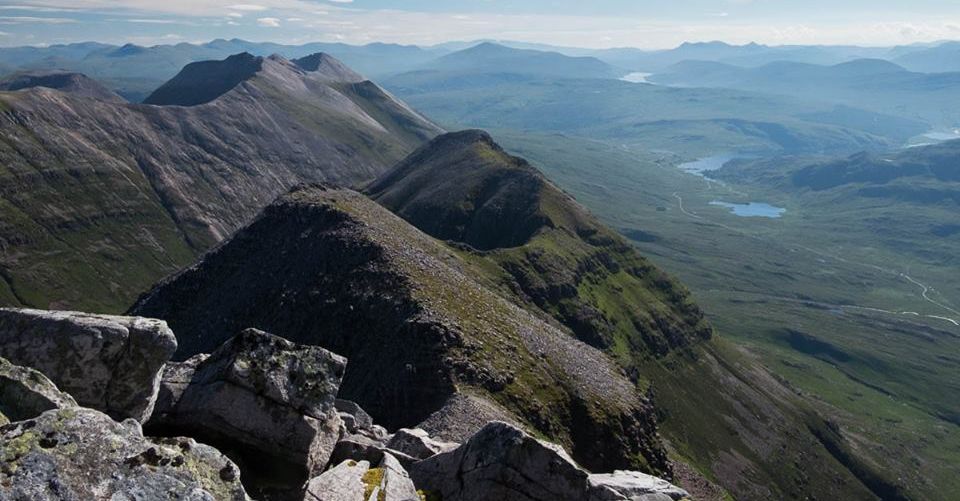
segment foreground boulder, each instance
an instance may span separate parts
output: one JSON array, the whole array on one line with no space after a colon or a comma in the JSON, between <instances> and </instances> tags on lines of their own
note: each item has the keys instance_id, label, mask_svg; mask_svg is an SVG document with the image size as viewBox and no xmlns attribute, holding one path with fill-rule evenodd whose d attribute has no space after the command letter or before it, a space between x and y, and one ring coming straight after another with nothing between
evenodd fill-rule
<instances>
[{"instance_id":1,"label":"foreground boulder","mask_svg":"<svg viewBox=\"0 0 960 501\"><path fill-rule=\"evenodd\" d=\"M638 483L632 483L626 478L607 476L591 479L591 475L575 463L561 447L535 439L514 426L501 422L492 422L483 428L465 444L453 451L440 454L412 465L411 472L416 485L422 490L437 493L444 501L480 501L489 499L527 501L581 501L585 500L608 501L643 499L646 495L651 501L666 496L670 499L686 498L686 493L664 481L660 484L649 481L650 489L643 493ZM620 488L627 485L630 490ZM628 475L622 472L615 475Z\"/></svg>"},{"instance_id":2,"label":"foreground boulder","mask_svg":"<svg viewBox=\"0 0 960 501\"><path fill-rule=\"evenodd\" d=\"M48 410L62 408L75 407L76 403L71 396L58 390L56 386L41 373L33 369L14 365L5 359L0 358L0 426L13 421L19 421L33 418Z\"/></svg>"},{"instance_id":3,"label":"foreground boulder","mask_svg":"<svg viewBox=\"0 0 960 501\"><path fill-rule=\"evenodd\" d=\"M376 468L370 468L370 462L346 460L319 476L311 480L307 485L304 501L418 501L422 499L404 467L390 454L386 452Z\"/></svg>"},{"instance_id":4,"label":"foreground boulder","mask_svg":"<svg viewBox=\"0 0 960 501\"><path fill-rule=\"evenodd\" d=\"M226 452L236 454L249 484L261 489L283 489L292 485L299 488L309 476L319 473L326 465L339 437L342 424L335 405L335 397L346 366L346 359L321 348L297 345L281 338L255 329L247 329L210 355L200 355L180 364L170 364L164 374L163 386L154 417L147 425L150 433L185 435L216 445Z\"/></svg>"},{"instance_id":5,"label":"foreground boulder","mask_svg":"<svg viewBox=\"0 0 960 501\"><path fill-rule=\"evenodd\" d=\"M49 410L36 418L0 427L0 499L31 500L35 501L108 499L115 500L248 500L239 478L237 467L221 453L210 447L185 438L152 440L143 437L139 424L133 420L117 423L101 412L84 408Z\"/></svg>"},{"instance_id":6,"label":"foreground boulder","mask_svg":"<svg viewBox=\"0 0 960 501\"><path fill-rule=\"evenodd\" d=\"M100 410L119 420L130 418L143 422L151 415L160 382L160 372L177 348L177 339L164 321L143 318L100 315L72 312L19 309L0 309L0 355L15 364L35 368L48 377L59 389L72 395L80 405Z\"/></svg>"}]
</instances>

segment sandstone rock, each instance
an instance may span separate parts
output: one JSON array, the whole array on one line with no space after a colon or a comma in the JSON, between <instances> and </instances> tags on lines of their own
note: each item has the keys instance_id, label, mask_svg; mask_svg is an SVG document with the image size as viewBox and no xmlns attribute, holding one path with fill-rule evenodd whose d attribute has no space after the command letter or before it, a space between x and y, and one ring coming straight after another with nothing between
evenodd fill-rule
<instances>
[{"instance_id":1,"label":"sandstone rock","mask_svg":"<svg viewBox=\"0 0 960 501\"><path fill-rule=\"evenodd\" d=\"M649 496L652 501L656 496L665 497L673 500L677 500L689 497L687 491L676 486L667 481L660 478L633 471L616 471L611 474L593 474L588 477L588 482L594 486L604 486L616 491L630 499L643 499L643 496Z\"/></svg>"},{"instance_id":2,"label":"sandstone rock","mask_svg":"<svg viewBox=\"0 0 960 501\"><path fill-rule=\"evenodd\" d=\"M44 374L61 390L70 394L80 405L100 410L119 420L130 418L143 422L150 416L157 395L161 369L177 349L176 338L165 322L146 318L99 315L71 312L18 309L0 309L0 355L15 364L35 368Z\"/></svg>"},{"instance_id":3,"label":"sandstone rock","mask_svg":"<svg viewBox=\"0 0 960 501\"><path fill-rule=\"evenodd\" d=\"M592 476L573 461L561 447L535 439L512 425L501 422L491 422L463 445L453 451L442 453L414 464L410 471L416 485L422 490L435 492L446 501L477 501L493 499L508 501L566 501L620 501L642 499L654 501L661 494L687 494L664 481L632 472L620 472L610 475Z\"/></svg>"},{"instance_id":4,"label":"sandstone rock","mask_svg":"<svg viewBox=\"0 0 960 501\"><path fill-rule=\"evenodd\" d=\"M425 459L440 453L452 450L459 446L459 444L448 442L442 442L431 439L428 433L421 429L399 429L387 443L387 447L404 453L418 459Z\"/></svg>"},{"instance_id":5,"label":"sandstone rock","mask_svg":"<svg viewBox=\"0 0 960 501\"><path fill-rule=\"evenodd\" d=\"M237 452L242 469L250 463L250 470L270 483L290 483L299 488L310 475L317 474L325 467L339 437L341 424L334 402L346 365L345 359L322 348L296 345L279 337L250 328L223 345L211 355L200 355L180 364L171 364L164 373L163 390L154 417L147 425L149 430L164 434L184 434ZM259 467L267 461L277 471L284 471L291 478L279 480ZM252 474L247 477L251 485L258 483L258 477Z\"/></svg>"},{"instance_id":6,"label":"sandstone rock","mask_svg":"<svg viewBox=\"0 0 960 501\"><path fill-rule=\"evenodd\" d=\"M174 499L213 501L248 499L240 481L236 466L217 450L185 438L152 440L143 437L139 423L131 419L119 424L104 414L93 409L77 408L49 410L36 418L0 427L0 499L31 500L88 500L99 499L156 501Z\"/></svg>"},{"instance_id":7,"label":"sandstone rock","mask_svg":"<svg viewBox=\"0 0 960 501\"><path fill-rule=\"evenodd\" d=\"M363 480L364 475L369 471L370 463L366 461L358 461L347 460L308 482L305 495L305 501L366 501L364 497L365 487Z\"/></svg>"},{"instance_id":8,"label":"sandstone rock","mask_svg":"<svg viewBox=\"0 0 960 501\"><path fill-rule=\"evenodd\" d=\"M58 390L56 386L40 372L30 368L17 366L0 357L0 425L6 424L11 421L20 421L37 417L45 411L53 409L73 407L77 405L71 396Z\"/></svg>"}]
</instances>

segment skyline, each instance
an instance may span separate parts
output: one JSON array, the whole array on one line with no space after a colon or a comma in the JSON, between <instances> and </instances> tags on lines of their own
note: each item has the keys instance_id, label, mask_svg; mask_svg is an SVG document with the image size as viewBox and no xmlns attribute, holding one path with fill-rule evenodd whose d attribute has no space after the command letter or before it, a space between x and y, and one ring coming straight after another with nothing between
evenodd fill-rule
<instances>
[{"instance_id":1,"label":"skyline","mask_svg":"<svg viewBox=\"0 0 960 501\"><path fill-rule=\"evenodd\" d=\"M590 3L568 1L529 0L522 3L497 0L463 0L448 2L405 0L402 5L386 0L171 0L163 2L144 0L16 0L0 2L0 46L43 45L88 41L120 44L129 42L142 45L206 42L218 38L297 44L316 41L358 44L378 42L425 45L481 39L505 40L588 48L633 47L652 49L672 48L684 42L722 41L733 44L758 43L770 45L839 45L887 46L960 39L960 4L936 0L919 0L909 3L897 0L847 0L841 7L824 0L809 0L800 7L785 0L685 0L664 7L649 1L607 0Z\"/></svg>"}]
</instances>

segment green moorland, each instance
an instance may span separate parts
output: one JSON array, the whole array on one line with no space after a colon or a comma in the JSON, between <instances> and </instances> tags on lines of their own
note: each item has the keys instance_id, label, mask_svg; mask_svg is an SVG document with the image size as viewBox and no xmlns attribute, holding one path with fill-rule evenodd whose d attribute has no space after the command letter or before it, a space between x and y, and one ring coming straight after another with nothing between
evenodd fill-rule
<instances>
[{"instance_id":1,"label":"green moorland","mask_svg":"<svg viewBox=\"0 0 960 501\"><path fill-rule=\"evenodd\" d=\"M645 255L686 283L722 336L736 343L727 350L747 350L741 354L758 360L827 419L828 427L815 431L827 445L841 437L847 449L835 451L836 458L861 472L860 479L882 478L896 485L904 497L946 500L960 485L954 466L960 462L960 387L955 374L960 362L960 327L954 325L957 293L948 263L937 259L952 250L948 244L916 241L909 247L891 245L890 232L906 237L912 224L950 223L950 211L941 207L919 214L914 206L864 201L855 209L832 204L825 193L784 192L767 185L726 184L682 172L675 166L690 159L664 153L644 153L607 143L557 134L536 134L502 130L494 134L507 150L528 159L604 221L632 239ZM763 201L788 209L780 219L737 217L725 208L709 204L717 199L729 202ZM647 374L669 390L684 391L666 372L657 377L655 367ZM695 430L675 428L679 420L663 419L666 436L689 436ZM931 254L904 251L926 245ZM944 307L925 299L920 283L928 287L927 296ZM876 231L881 222L887 223L888 232Z\"/></svg>"}]
</instances>

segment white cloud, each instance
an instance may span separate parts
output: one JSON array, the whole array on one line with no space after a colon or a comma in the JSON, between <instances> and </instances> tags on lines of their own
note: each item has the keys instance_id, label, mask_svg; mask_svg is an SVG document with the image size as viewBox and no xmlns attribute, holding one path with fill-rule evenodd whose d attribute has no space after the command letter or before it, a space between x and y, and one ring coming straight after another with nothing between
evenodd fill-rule
<instances>
[{"instance_id":1,"label":"white cloud","mask_svg":"<svg viewBox=\"0 0 960 501\"><path fill-rule=\"evenodd\" d=\"M244 15L240 13L236 12L231 12L227 14L227 17L232 18L242 18Z\"/></svg>"},{"instance_id":2,"label":"white cloud","mask_svg":"<svg viewBox=\"0 0 960 501\"><path fill-rule=\"evenodd\" d=\"M77 19L63 18L41 17L19 16L0 16L0 24L63 24L76 23Z\"/></svg>"},{"instance_id":3,"label":"white cloud","mask_svg":"<svg viewBox=\"0 0 960 501\"><path fill-rule=\"evenodd\" d=\"M264 11L268 9L268 7L260 5L252 4L236 4L234 5L228 6L228 9L243 11Z\"/></svg>"},{"instance_id":4,"label":"white cloud","mask_svg":"<svg viewBox=\"0 0 960 501\"><path fill-rule=\"evenodd\" d=\"M257 18L257 24L264 27L280 27L280 19L272 17Z\"/></svg>"}]
</instances>

